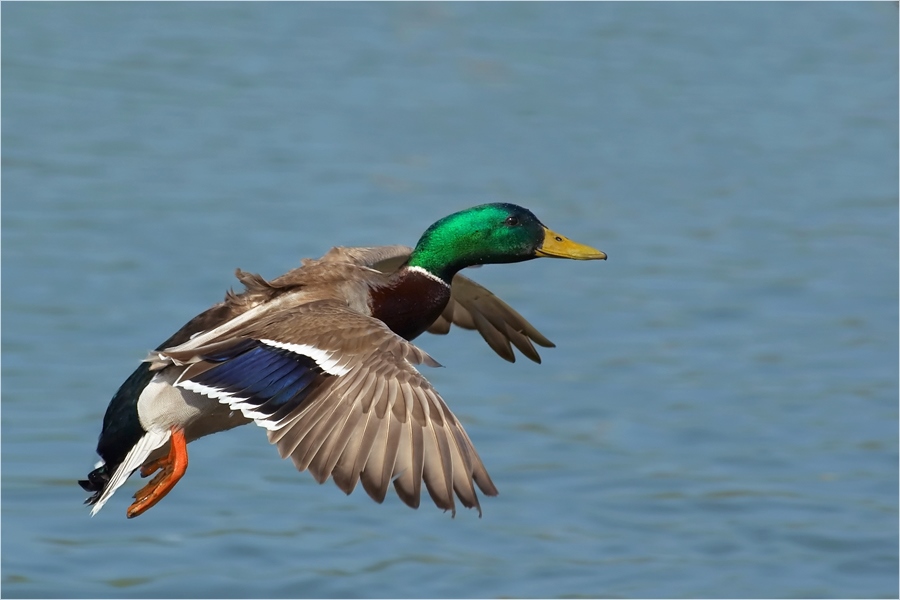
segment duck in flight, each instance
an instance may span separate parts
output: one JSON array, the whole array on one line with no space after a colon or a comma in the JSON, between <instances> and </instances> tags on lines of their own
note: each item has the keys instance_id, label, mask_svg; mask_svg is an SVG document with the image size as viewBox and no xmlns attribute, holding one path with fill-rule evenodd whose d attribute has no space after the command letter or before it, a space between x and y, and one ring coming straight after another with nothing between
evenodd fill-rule
<instances>
[{"instance_id":1,"label":"duck in flight","mask_svg":"<svg viewBox=\"0 0 900 600\"><path fill-rule=\"evenodd\" d=\"M97 449L102 461L81 484L94 515L134 472L154 477L135 494L126 516L138 517L168 494L185 473L188 463L187 444L201 437L253 422L265 429L270 442L301 471L308 470L320 484L330 478L349 495L359 482L374 501L383 502L391 482L403 503L418 508L422 482L437 507L455 512L455 497L466 507L481 510L475 485L488 497L499 493L463 427L416 365L439 366L428 354L409 342L424 332L447 334L451 325L477 330L497 355L514 362L513 346L534 362L541 362L533 344L553 348L553 344L505 302L458 271L474 265L518 262L543 257L583 260L606 259L604 253L548 230L528 209L504 202L473 207L442 218L427 229L413 249L402 245L368 248L335 247L319 260L304 260L302 266L272 280L237 269L237 277L246 289L242 293L228 292L224 300L196 316L154 350L121 385L106 410Z\"/></svg>"}]
</instances>

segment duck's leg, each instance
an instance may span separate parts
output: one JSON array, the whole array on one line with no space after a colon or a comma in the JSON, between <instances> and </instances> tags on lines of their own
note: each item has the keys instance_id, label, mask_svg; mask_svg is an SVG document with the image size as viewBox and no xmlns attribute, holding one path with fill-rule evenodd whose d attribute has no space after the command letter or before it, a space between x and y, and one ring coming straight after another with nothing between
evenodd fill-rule
<instances>
[{"instance_id":1,"label":"duck's leg","mask_svg":"<svg viewBox=\"0 0 900 600\"><path fill-rule=\"evenodd\" d=\"M184 429L173 427L170 442L170 447L168 455L148 463L141 468L141 476L146 477L158 470L161 470L151 481L134 495L135 500L127 510L127 517L132 518L140 515L160 501L177 483L186 471L188 459Z\"/></svg>"}]
</instances>

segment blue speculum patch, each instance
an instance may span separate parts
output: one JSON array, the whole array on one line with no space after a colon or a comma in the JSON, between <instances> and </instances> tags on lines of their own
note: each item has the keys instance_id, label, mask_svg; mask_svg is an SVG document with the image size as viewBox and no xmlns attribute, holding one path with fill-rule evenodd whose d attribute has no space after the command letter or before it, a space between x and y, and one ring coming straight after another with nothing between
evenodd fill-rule
<instances>
[{"instance_id":1,"label":"blue speculum patch","mask_svg":"<svg viewBox=\"0 0 900 600\"><path fill-rule=\"evenodd\" d=\"M219 351L203 358L220 364L192 378L194 382L229 393L254 406L254 410L272 417L279 411L279 417L298 407L317 385L312 385L318 378L328 376L313 358L289 350L271 347L256 340L245 340L228 349Z\"/></svg>"}]
</instances>

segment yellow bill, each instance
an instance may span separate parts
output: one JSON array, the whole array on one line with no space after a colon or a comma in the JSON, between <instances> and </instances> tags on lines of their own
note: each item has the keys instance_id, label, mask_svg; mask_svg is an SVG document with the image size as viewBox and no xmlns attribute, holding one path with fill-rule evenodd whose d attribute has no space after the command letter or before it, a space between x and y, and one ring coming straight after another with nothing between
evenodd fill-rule
<instances>
[{"instance_id":1,"label":"yellow bill","mask_svg":"<svg viewBox=\"0 0 900 600\"><path fill-rule=\"evenodd\" d=\"M578 260L591 260L606 259L607 255L603 252L586 245L575 242L544 227L545 235L543 243L536 251L536 256L540 257L563 258Z\"/></svg>"}]
</instances>

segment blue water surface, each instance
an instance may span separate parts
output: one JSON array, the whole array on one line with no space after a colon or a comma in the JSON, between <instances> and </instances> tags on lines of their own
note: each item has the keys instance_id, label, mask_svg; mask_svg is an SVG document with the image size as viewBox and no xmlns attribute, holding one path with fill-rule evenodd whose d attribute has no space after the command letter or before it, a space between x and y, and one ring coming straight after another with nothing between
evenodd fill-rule
<instances>
[{"instance_id":1,"label":"blue water surface","mask_svg":"<svg viewBox=\"0 0 900 600\"><path fill-rule=\"evenodd\" d=\"M335 3L3 3L2 17L2 595L12 597L898 597L898 10L892 3ZM88 474L107 401L148 350L233 287L235 266L272 278L335 245L412 244L430 223L455 210L492 200L529 206L550 228L609 253L605 264L545 260L473 270L470 275L506 299L558 346L542 351L543 364L506 364L471 331L416 340L447 368L424 371L463 422L501 493L483 500L484 517L463 509L454 520L425 501L417 512L404 507L392 492L381 507L359 490L349 497L280 461L259 427L244 427L191 444L189 473L165 500L137 520L123 514L139 482L129 483L92 519L75 480Z\"/></svg>"}]
</instances>

